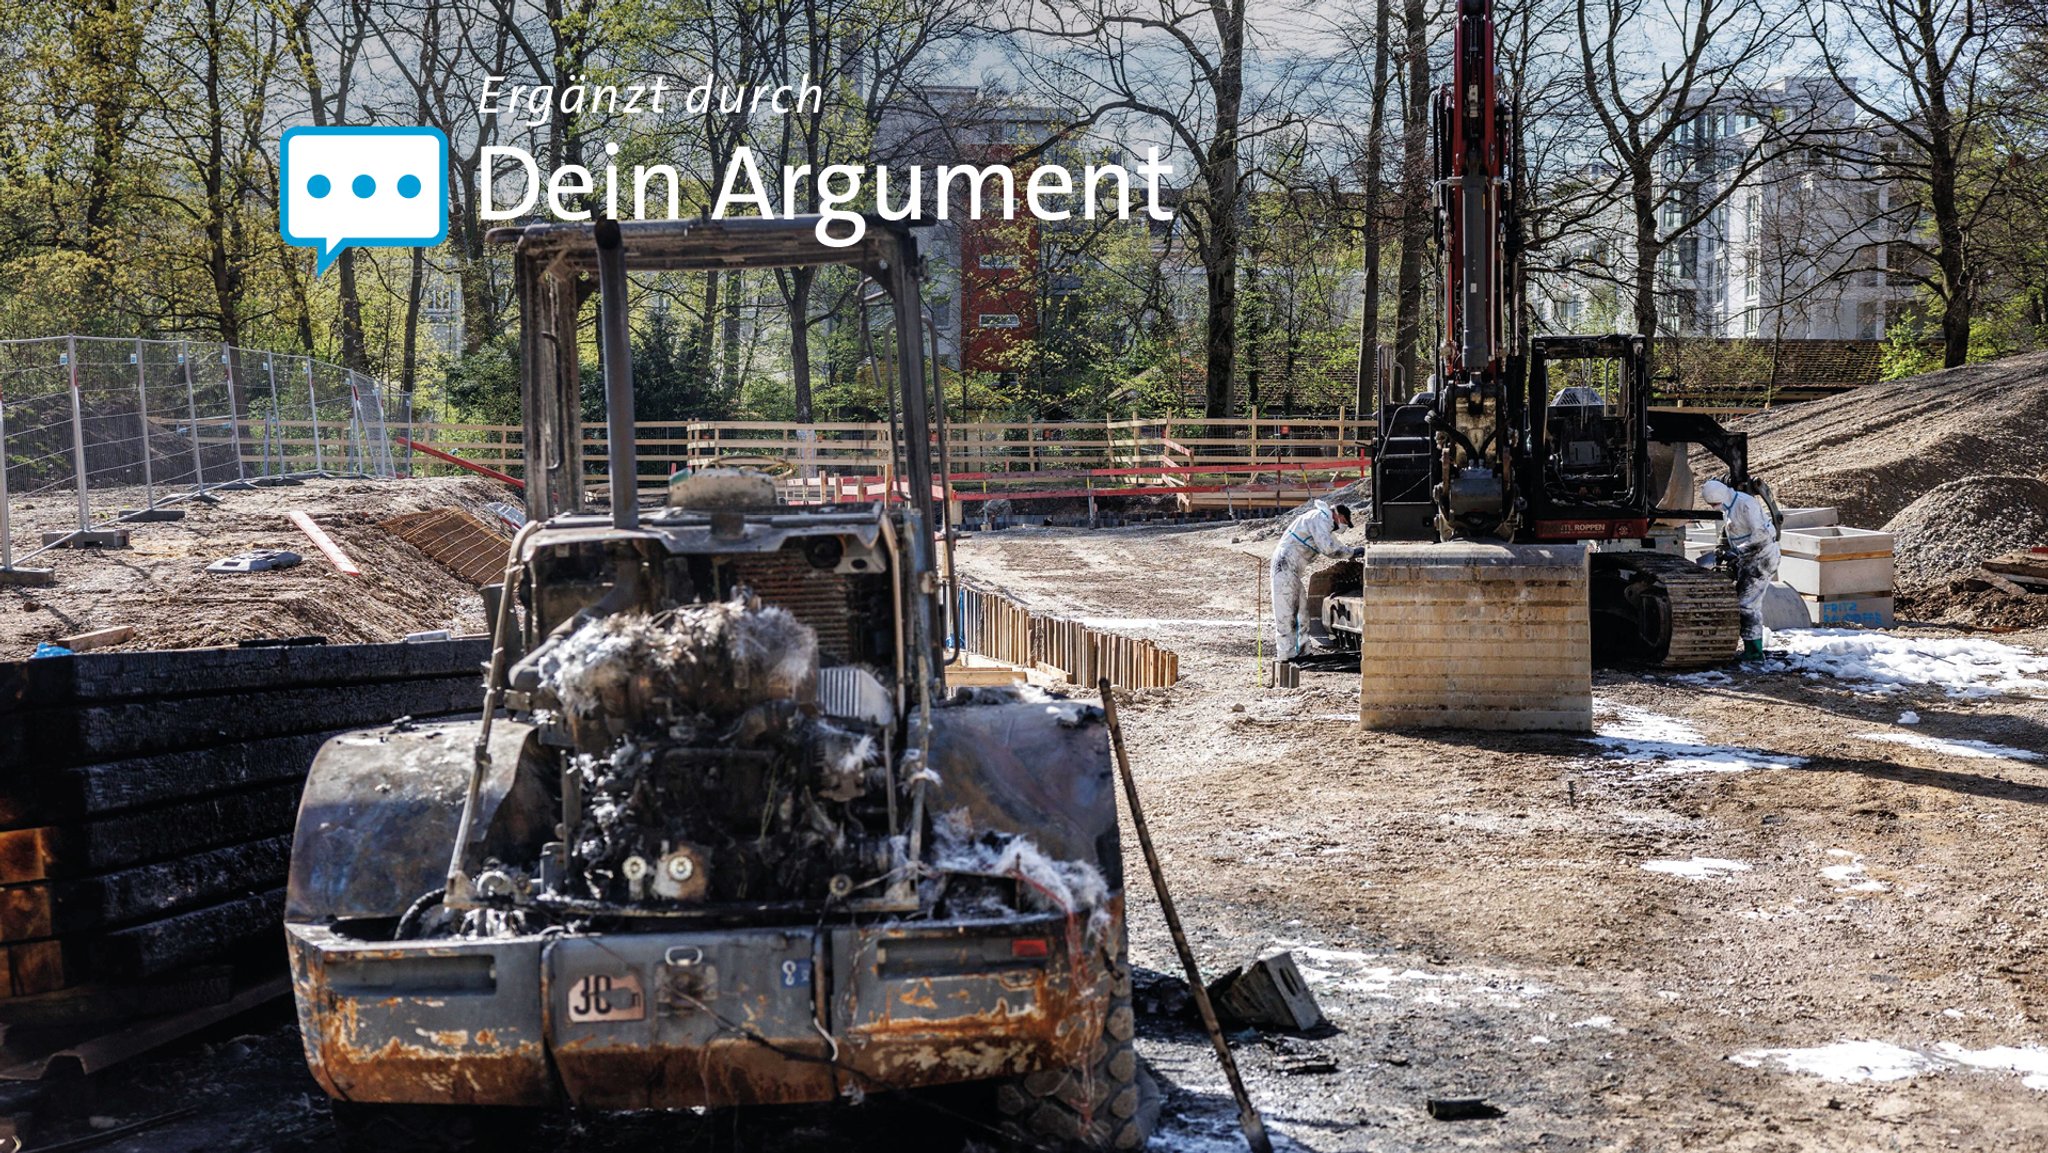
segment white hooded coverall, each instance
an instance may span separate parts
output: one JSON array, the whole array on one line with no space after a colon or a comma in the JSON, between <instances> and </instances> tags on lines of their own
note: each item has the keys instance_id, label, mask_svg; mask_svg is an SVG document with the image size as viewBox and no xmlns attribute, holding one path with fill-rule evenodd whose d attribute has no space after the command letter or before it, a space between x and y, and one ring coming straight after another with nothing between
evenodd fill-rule
<instances>
[{"instance_id":1,"label":"white hooded coverall","mask_svg":"<svg viewBox=\"0 0 2048 1153\"><path fill-rule=\"evenodd\" d=\"M1746 641L1763 639L1764 634L1762 606L1770 584L1778 573L1781 556L1775 524L1765 503L1754 495L1738 492L1717 481L1710 481L1702 490L1711 500L1721 493L1726 495L1722 503L1724 547L1733 555L1742 638Z\"/></svg>"},{"instance_id":2,"label":"white hooded coverall","mask_svg":"<svg viewBox=\"0 0 2048 1153\"><path fill-rule=\"evenodd\" d=\"M1275 660L1291 660L1300 653L1302 630L1301 616L1306 601L1305 578L1310 561L1317 556L1336 557L1349 555L1350 551L1340 546L1334 536L1336 525L1334 510L1319 500L1289 524L1272 556L1269 567L1274 622Z\"/></svg>"}]
</instances>

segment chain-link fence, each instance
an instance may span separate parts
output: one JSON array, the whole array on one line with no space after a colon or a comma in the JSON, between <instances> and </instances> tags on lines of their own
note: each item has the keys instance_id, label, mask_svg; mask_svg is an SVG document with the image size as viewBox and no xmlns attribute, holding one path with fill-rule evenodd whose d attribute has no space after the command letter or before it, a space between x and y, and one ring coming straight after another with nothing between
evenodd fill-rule
<instances>
[{"instance_id":1,"label":"chain-link fence","mask_svg":"<svg viewBox=\"0 0 2048 1153\"><path fill-rule=\"evenodd\" d=\"M394 477L393 436L406 437L410 419L403 403L389 404L378 383L365 375L305 356L271 353L212 342L64 336L0 341L0 568L5 571L49 548L86 541L210 491L316 476Z\"/></svg>"}]
</instances>

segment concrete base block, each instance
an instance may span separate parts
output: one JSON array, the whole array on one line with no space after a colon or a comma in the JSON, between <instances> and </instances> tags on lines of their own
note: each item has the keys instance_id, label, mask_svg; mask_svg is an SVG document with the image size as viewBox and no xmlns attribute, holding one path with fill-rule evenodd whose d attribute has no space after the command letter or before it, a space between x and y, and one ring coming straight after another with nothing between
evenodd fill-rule
<instances>
[{"instance_id":1,"label":"concrete base block","mask_svg":"<svg viewBox=\"0 0 2048 1153\"><path fill-rule=\"evenodd\" d=\"M128 548L130 534L126 528L116 529L92 530L64 532L46 532L42 534L42 543L47 547L75 547Z\"/></svg>"},{"instance_id":2,"label":"concrete base block","mask_svg":"<svg viewBox=\"0 0 2048 1153\"><path fill-rule=\"evenodd\" d=\"M147 523L181 521L187 516L184 510L164 508L146 508L126 511L119 514L118 520L131 523Z\"/></svg>"},{"instance_id":3,"label":"concrete base block","mask_svg":"<svg viewBox=\"0 0 2048 1153\"><path fill-rule=\"evenodd\" d=\"M50 569L9 567L0 569L0 586L31 587L47 586L54 583L54 571Z\"/></svg>"},{"instance_id":4,"label":"concrete base block","mask_svg":"<svg viewBox=\"0 0 2048 1153\"><path fill-rule=\"evenodd\" d=\"M1361 599L1364 633L1361 657L1361 725L1368 729L1429 728L1586 732L1592 729L1588 550L1578 545L1459 544L1379 544L1368 551Z\"/></svg>"},{"instance_id":5,"label":"concrete base block","mask_svg":"<svg viewBox=\"0 0 2048 1153\"><path fill-rule=\"evenodd\" d=\"M260 477L248 483L255 487L276 487L297 486L303 484L301 480L295 478L278 476L279 477Z\"/></svg>"}]
</instances>

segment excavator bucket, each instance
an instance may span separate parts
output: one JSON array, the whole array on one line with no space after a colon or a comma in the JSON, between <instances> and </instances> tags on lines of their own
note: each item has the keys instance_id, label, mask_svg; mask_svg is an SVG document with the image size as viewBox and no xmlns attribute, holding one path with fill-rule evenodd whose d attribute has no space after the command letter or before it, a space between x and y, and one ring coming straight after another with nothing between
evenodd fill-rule
<instances>
[{"instance_id":1,"label":"excavator bucket","mask_svg":"<svg viewBox=\"0 0 2048 1153\"><path fill-rule=\"evenodd\" d=\"M1390 542L1373 545L1366 558L1359 604L1362 621L1360 722L1364 729L1454 728L1488 730L1587 732L1591 730L1591 657L1587 550L1580 545Z\"/></svg>"}]
</instances>

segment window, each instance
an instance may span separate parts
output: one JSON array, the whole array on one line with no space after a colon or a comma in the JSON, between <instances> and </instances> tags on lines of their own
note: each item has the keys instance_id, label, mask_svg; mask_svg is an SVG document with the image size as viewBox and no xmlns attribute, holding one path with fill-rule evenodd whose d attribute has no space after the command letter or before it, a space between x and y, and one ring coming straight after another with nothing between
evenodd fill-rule
<instances>
[{"instance_id":1,"label":"window","mask_svg":"<svg viewBox=\"0 0 2048 1153\"><path fill-rule=\"evenodd\" d=\"M983 253L978 258L978 267L983 270L1006 271L1013 271L1022 267L1022 257L1017 254L1005 254Z\"/></svg>"},{"instance_id":2,"label":"window","mask_svg":"<svg viewBox=\"0 0 2048 1153\"><path fill-rule=\"evenodd\" d=\"M1016 329L1021 327L1021 317L1016 313L980 313L978 319L978 327L984 329Z\"/></svg>"},{"instance_id":3,"label":"window","mask_svg":"<svg viewBox=\"0 0 2048 1153\"><path fill-rule=\"evenodd\" d=\"M1858 305L1857 312L1857 334L1859 339L1870 340L1880 339L1883 335L1883 323L1878 305L1872 302L1865 302Z\"/></svg>"}]
</instances>

